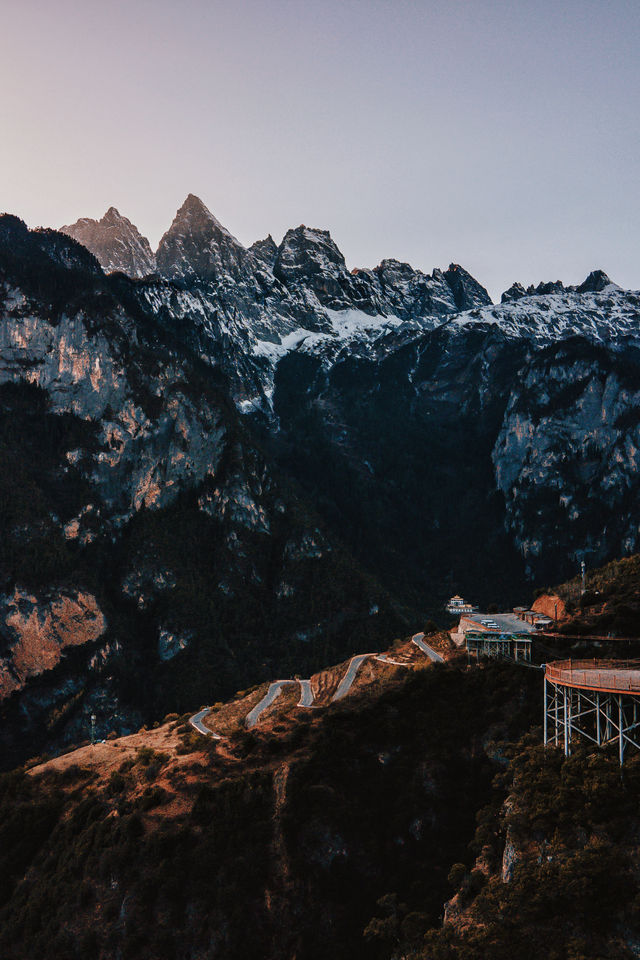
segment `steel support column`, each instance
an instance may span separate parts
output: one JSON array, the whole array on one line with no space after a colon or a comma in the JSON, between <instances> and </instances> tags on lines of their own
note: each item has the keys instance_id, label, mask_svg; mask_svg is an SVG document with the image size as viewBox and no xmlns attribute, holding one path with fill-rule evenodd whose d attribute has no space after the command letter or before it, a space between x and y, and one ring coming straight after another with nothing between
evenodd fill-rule
<instances>
[{"instance_id":1,"label":"steel support column","mask_svg":"<svg viewBox=\"0 0 640 960\"><path fill-rule=\"evenodd\" d=\"M618 694L618 711L619 723L618 727L619 741L619 761L621 766L623 765L624 751L623 717L622 700L622 696Z\"/></svg>"}]
</instances>

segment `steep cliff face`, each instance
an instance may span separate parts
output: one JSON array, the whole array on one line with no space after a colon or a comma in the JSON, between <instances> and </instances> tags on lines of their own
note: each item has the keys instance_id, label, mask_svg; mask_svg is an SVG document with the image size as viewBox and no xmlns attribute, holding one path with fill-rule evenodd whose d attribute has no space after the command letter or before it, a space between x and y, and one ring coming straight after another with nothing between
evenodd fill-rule
<instances>
[{"instance_id":1,"label":"steep cliff face","mask_svg":"<svg viewBox=\"0 0 640 960\"><path fill-rule=\"evenodd\" d=\"M584 751L566 760L560 751L527 743L510 752L511 764L499 778L499 787L509 789L505 803L499 798L478 814L478 826L472 848L478 858L470 870L458 863L449 875L458 890L445 909L445 920L442 930L427 932L422 945L410 954L417 960L453 960L461 956L474 960L499 960L512 956L535 960L552 948L558 957L569 958L578 955L586 960L628 960L637 955L638 932L637 885L638 844L635 805L640 783L638 762L633 760L622 780L615 756Z\"/></svg>"},{"instance_id":2,"label":"steep cliff face","mask_svg":"<svg viewBox=\"0 0 640 960\"><path fill-rule=\"evenodd\" d=\"M280 431L273 438L275 454L305 484L332 520L339 518L366 562L385 577L399 571L395 589L423 591L421 576L441 598L456 589L485 603L497 599L493 591L498 583L503 602L518 601L530 580L552 582L568 575L584 557L590 565L637 549L640 514L637 507L640 298L599 281L596 288L533 295L460 313L430 331L391 330L364 349L351 348L332 355L319 343L306 342L276 361L274 405ZM413 560L399 568L396 557L399 544L405 558ZM482 563L491 556L491 576L484 577Z\"/></svg>"},{"instance_id":3,"label":"steep cliff face","mask_svg":"<svg viewBox=\"0 0 640 960\"><path fill-rule=\"evenodd\" d=\"M637 552L640 534L640 516L637 509L640 454L640 343L632 341L606 346L584 342L565 341L541 351L526 368L512 388L502 425L492 453L497 485L505 496L506 522L520 551L535 570L545 552L550 550L558 531L562 532L561 549L566 551L575 568L584 555L592 566L611 556Z\"/></svg>"},{"instance_id":4,"label":"steep cliff face","mask_svg":"<svg viewBox=\"0 0 640 960\"><path fill-rule=\"evenodd\" d=\"M106 278L88 252L63 235L30 233L17 220L0 220L0 443L2 447L0 575L5 605L14 603L0 624L3 647L3 763L17 762L24 753L87 734L87 717L94 711L102 736L114 727L123 730L174 705L211 699L278 671L274 663L295 671L333 648L345 652L353 622L363 623L365 634L387 631L395 618L379 587L355 570L348 552L323 533L318 519L290 485L281 484L239 420L222 378L196 358L188 342L145 305L137 286L121 277ZM291 543L324 542L322 552L291 552ZM59 604L78 604L74 615L59 614Z\"/></svg>"},{"instance_id":5,"label":"steep cliff face","mask_svg":"<svg viewBox=\"0 0 640 960\"><path fill-rule=\"evenodd\" d=\"M28 680L56 667L61 662L64 648L93 643L103 635L106 629L106 620L94 596L80 592L70 595L61 594L45 599L24 593L15 588L13 594L0 598L0 635L6 644L0 664L0 700L4 699L17 690L21 690Z\"/></svg>"}]
</instances>

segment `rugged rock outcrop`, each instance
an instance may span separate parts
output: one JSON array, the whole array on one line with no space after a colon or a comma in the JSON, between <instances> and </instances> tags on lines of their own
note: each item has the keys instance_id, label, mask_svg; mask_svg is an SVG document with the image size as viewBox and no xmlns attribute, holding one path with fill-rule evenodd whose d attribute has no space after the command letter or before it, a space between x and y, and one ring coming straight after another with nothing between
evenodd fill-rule
<instances>
[{"instance_id":1,"label":"rugged rock outcrop","mask_svg":"<svg viewBox=\"0 0 640 960\"><path fill-rule=\"evenodd\" d=\"M599 292L609 288L615 287L605 272L599 269L590 273L583 283L576 288L578 293Z\"/></svg>"},{"instance_id":2,"label":"rugged rock outcrop","mask_svg":"<svg viewBox=\"0 0 640 960\"><path fill-rule=\"evenodd\" d=\"M100 639L106 629L106 620L94 596L79 591L70 595L60 593L51 598L36 597L16 588L12 594L0 598L0 700L21 689L29 679L51 670L59 664L67 647L84 645Z\"/></svg>"},{"instance_id":3,"label":"rugged rock outcrop","mask_svg":"<svg viewBox=\"0 0 640 960\"><path fill-rule=\"evenodd\" d=\"M278 253L278 247L270 233L265 239L254 242L248 250L253 255L256 260L262 261L269 270L272 270Z\"/></svg>"},{"instance_id":4,"label":"rugged rock outcrop","mask_svg":"<svg viewBox=\"0 0 640 960\"><path fill-rule=\"evenodd\" d=\"M640 545L639 516L637 508L640 455L640 353L634 344L605 345L566 341L543 350L532 359L512 387L499 434L492 453L497 485L505 497L506 523L522 553L533 569L561 532L561 549L567 552L575 570L584 555L593 566L612 556L636 552Z\"/></svg>"},{"instance_id":5,"label":"rugged rock outcrop","mask_svg":"<svg viewBox=\"0 0 640 960\"><path fill-rule=\"evenodd\" d=\"M164 277L186 281L198 280L216 282L240 279L249 267L251 258L242 244L231 235L196 196L190 194L177 212L170 229L162 236L156 255L158 269Z\"/></svg>"},{"instance_id":6,"label":"rugged rock outcrop","mask_svg":"<svg viewBox=\"0 0 640 960\"><path fill-rule=\"evenodd\" d=\"M456 264L451 264L444 275L452 291L457 309L461 311L469 310L489 304L491 300L486 289L479 284L465 269Z\"/></svg>"},{"instance_id":7,"label":"rugged rock outcrop","mask_svg":"<svg viewBox=\"0 0 640 960\"><path fill-rule=\"evenodd\" d=\"M287 232L278 249L273 271L275 276L290 290L303 298L307 290L314 295L321 306L337 310L355 307L370 313L381 312L368 282L358 274L353 275L349 273L343 256L327 231L301 226Z\"/></svg>"},{"instance_id":8,"label":"rugged rock outcrop","mask_svg":"<svg viewBox=\"0 0 640 960\"><path fill-rule=\"evenodd\" d=\"M532 609L545 615L555 620L560 621L564 619L566 615L566 603L562 598L554 594L541 594L535 600L532 606Z\"/></svg>"},{"instance_id":9,"label":"rugged rock outcrop","mask_svg":"<svg viewBox=\"0 0 640 960\"><path fill-rule=\"evenodd\" d=\"M120 271L134 278L144 277L154 272L156 267L155 257L148 241L127 218L122 216L116 208L111 206L100 220L83 218L70 225L62 226L61 231L77 240L94 254L106 272Z\"/></svg>"},{"instance_id":10,"label":"rugged rock outcrop","mask_svg":"<svg viewBox=\"0 0 640 960\"><path fill-rule=\"evenodd\" d=\"M188 343L211 362L223 367L234 383L234 396L244 412L269 411L274 361L296 346L316 347L335 357L343 348L367 350L390 329L431 329L450 313L491 304L487 291L462 268L453 263L446 272L435 270L431 276L395 260L384 260L377 268L348 270L343 256L328 232L303 226L287 231L279 247L270 235L246 249L194 195L190 194L162 239L156 255L156 270L167 283L157 282L137 291L147 306L168 319ZM87 230L82 238L104 264L100 247Z\"/></svg>"}]
</instances>

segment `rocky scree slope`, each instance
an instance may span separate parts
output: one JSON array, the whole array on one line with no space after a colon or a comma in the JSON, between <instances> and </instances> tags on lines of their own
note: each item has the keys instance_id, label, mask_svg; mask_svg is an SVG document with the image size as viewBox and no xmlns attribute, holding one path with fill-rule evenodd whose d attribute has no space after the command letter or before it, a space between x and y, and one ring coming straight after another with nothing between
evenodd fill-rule
<instances>
[{"instance_id":1,"label":"rocky scree slope","mask_svg":"<svg viewBox=\"0 0 640 960\"><path fill-rule=\"evenodd\" d=\"M354 626L373 638L386 635L398 622L381 587L360 571L290 482L278 478L230 403L225 380L201 362L157 315L142 307L135 282L119 274L106 278L96 260L76 241L51 231L29 231L16 217L0 217L0 692L2 696L0 746L3 766L37 750L86 737L89 714L97 714L99 735L133 729L173 707L182 709L285 670L308 670L350 651Z\"/></svg>"}]
</instances>

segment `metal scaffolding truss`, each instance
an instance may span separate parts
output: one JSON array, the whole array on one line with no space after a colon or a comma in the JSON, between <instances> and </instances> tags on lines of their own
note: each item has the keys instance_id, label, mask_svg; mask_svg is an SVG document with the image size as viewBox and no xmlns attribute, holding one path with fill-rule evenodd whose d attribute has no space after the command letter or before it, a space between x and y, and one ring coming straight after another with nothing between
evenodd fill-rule
<instances>
[{"instance_id":1,"label":"metal scaffolding truss","mask_svg":"<svg viewBox=\"0 0 640 960\"><path fill-rule=\"evenodd\" d=\"M545 674L544 685L544 743L563 747L565 756L570 756L572 739L584 739L598 746L617 744L620 764L624 762L625 751L628 745L640 751L640 693L578 688L572 685L551 680Z\"/></svg>"},{"instance_id":2,"label":"metal scaffolding truss","mask_svg":"<svg viewBox=\"0 0 640 960\"><path fill-rule=\"evenodd\" d=\"M467 631L466 636L466 645L468 653L472 654L478 658L481 656L519 661L531 661L531 634L525 634L488 631Z\"/></svg>"}]
</instances>

